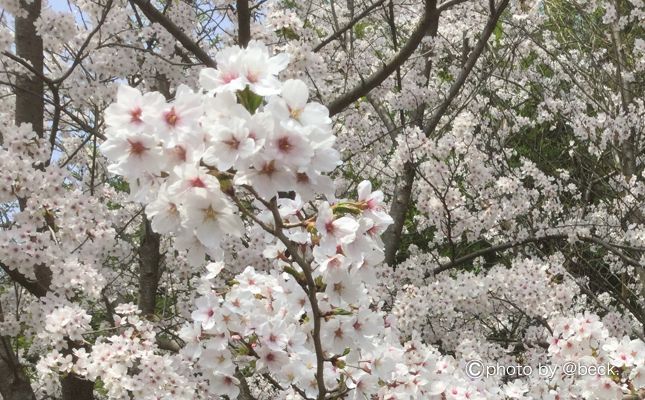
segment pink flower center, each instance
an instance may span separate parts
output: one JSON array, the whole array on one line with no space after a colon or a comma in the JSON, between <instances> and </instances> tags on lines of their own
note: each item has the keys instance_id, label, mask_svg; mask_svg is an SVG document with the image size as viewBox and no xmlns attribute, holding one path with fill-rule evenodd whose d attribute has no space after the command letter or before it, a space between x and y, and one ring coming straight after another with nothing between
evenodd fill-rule
<instances>
[{"instance_id":1,"label":"pink flower center","mask_svg":"<svg viewBox=\"0 0 645 400\"><path fill-rule=\"evenodd\" d=\"M226 84L227 84L234 80L238 78L238 75L234 72L226 72L222 77L222 81Z\"/></svg>"},{"instance_id":2,"label":"pink flower center","mask_svg":"<svg viewBox=\"0 0 645 400\"><path fill-rule=\"evenodd\" d=\"M257 74L252 72L248 72L246 76L247 80L251 83L256 83L258 80Z\"/></svg>"},{"instance_id":3,"label":"pink flower center","mask_svg":"<svg viewBox=\"0 0 645 400\"><path fill-rule=\"evenodd\" d=\"M339 259L335 257L329 261L328 265L330 269L333 268L339 268L341 265L341 263Z\"/></svg>"},{"instance_id":4,"label":"pink flower center","mask_svg":"<svg viewBox=\"0 0 645 400\"><path fill-rule=\"evenodd\" d=\"M171 109L163 114L165 120L168 126L175 127L179 120L179 117L174 107L171 108Z\"/></svg>"},{"instance_id":5,"label":"pink flower center","mask_svg":"<svg viewBox=\"0 0 645 400\"><path fill-rule=\"evenodd\" d=\"M132 139L127 139L127 140L130 145L129 153L132 155L139 156L144 155L142 154L148 150L148 149L141 141L131 140Z\"/></svg>"},{"instance_id":6,"label":"pink flower center","mask_svg":"<svg viewBox=\"0 0 645 400\"><path fill-rule=\"evenodd\" d=\"M310 182L308 175L305 173L297 173L296 175L298 184L299 183L302 183L305 184Z\"/></svg>"},{"instance_id":7,"label":"pink flower center","mask_svg":"<svg viewBox=\"0 0 645 400\"><path fill-rule=\"evenodd\" d=\"M286 153L290 152L293 148L293 146L290 142L288 137L283 137L279 139L278 140L277 144L280 151Z\"/></svg>"},{"instance_id":8,"label":"pink flower center","mask_svg":"<svg viewBox=\"0 0 645 400\"><path fill-rule=\"evenodd\" d=\"M231 137L231 138L227 140L226 140L223 142L231 148L236 150L239 148L240 142L238 139L232 136Z\"/></svg>"},{"instance_id":9,"label":"pink flower center","mask_svg":"<svg viewBox=\"0 0 645 400\"><path fill-rule=\"evenodd\" d=\"M205 188L206 186L205 184L200 177L196 177L188 181L191 187L196 187Z\"/></svg>"},{"instance_id":10,"label":"pink flower center","mask_svg":"<svg viewBox=\"0 0 645 400\"><path fill-rule=\"evenodd\" d=\"M275 172L275 165L274 161L270 161L270 162L264 164L262 170L260 171L261 173L262 174L270 176Z\"/></svg>"},{"instance_id":11,"label":"pink flower center","mask_svg":"<svg viewBox=\"0 0 645 400\"><path fill-rule=\"evenodd\" d=\"M134 124L138 124L142 122L141 117L142 113L142 109L139 107L137 107L130 111L131 120L129 121Z\"/></svg>"},{"instance_id":12,"label":"pink flower center","mask_svg":"<svg viewBox=\"0 0 645 400\"><path fill-rule=\"evenodd\" d=\"M178 160L185 162L187 158L187 154L186 150L183 146L177 145L176 145L173 150L174 150L174 153Z\"/></svg>"}]
</instances>

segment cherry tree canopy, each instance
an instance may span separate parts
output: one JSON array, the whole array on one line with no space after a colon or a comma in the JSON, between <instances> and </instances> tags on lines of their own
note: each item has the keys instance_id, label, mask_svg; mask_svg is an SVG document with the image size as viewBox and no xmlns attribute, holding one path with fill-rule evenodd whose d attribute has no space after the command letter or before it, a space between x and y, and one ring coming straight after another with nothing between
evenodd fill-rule
<instances>
[{"instance_id":1,"label":"cherry tree canopy","mask_svg":"<svg viewBox=\"0 0 645 400\"><path fill-rule=\"evenodd\" d=\"M95 0L0 0L0 398L5 400L168 399L462 400L471 399L645 399L645 3L641 0L213 0L209 1Z\"/></svg>"}]
</instances>

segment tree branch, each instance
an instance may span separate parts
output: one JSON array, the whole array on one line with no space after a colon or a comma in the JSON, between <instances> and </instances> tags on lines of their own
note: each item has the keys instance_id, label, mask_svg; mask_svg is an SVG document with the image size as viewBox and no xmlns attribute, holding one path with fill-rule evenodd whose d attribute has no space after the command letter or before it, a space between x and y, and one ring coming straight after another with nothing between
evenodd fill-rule
<instances>
[{"instance_id":1,"label":"tree branch","mask_svg":"<svg viewBox=\"0 0 645 400\"><path fill-rule=\"evenodd\" d=\"M29 279L15 269L11 269L3 263L0 263L0 266L7 275L15 282L25 289L34 296L39 298L44 296L47 292L48 288L43 285L40 281L34 281Z\"/></svg>"},{"instance_id":2,"label":"tree branch","mask_svg":"<svg viewBox=\"0 0 645 400\"><path fill-rule=\"evenodd\" d=\"M431 116L429 121L425 127L424 132L426 136L430 136L435 130L441 119L454 99L459 93L479 58L483 52L489 39L497 25L498 21L508 4L510 0L502 0L494 12L488 20L476 45L468 57L464 65L450 89L446 98L434 111Z\"/></svg>"},{"instance_id":3,"label":"tree branch","mask_svg":"<svg viewBox=\"0 0 645 400\"><path fill-rule=\"evenodd\" d=\"M426 0L426 4L423 15L417 26L397 55L379 70L374 73L360 84L331 102L327 106L331 116L332 116L344 110L348 106L359 98L364 96L384 81L413 54L420 44L427 31L438 14L436 8L436 0Z\"/></svg>"},{"instance_id":4,"label":"tree branch","mask_svg":"<svg viewBox=\"0 0 645 400\"><path fill-rule=\"evenodd\" d=\"M179 27L165 15L159 11L147 0L132 0L141 10L150 21L161 25L172 35L188 50L195 55L195 57L208 67L216 68L216 62L194 41Z\"/></svg>"},{"instance_id":5,"label":"tree branch","mask_svg":"<svg viewBox=\"0 0 645 400\"><path fill-rule=\"evenodd\" d=\"M35 22L40 16L42 4L41 0L34 0L30 2L23 0L20 5L27 15L15 18L15 52L17 57L12 57L11 53L5 52L4 54L13 59L23 61L21 63L35 75L27 74L19 74L16 80L15 121L16 125L23 123L30 123L33 129L41 139L44 134L44 85L42 80L44 67L43 40L36 30Z\"/></svg>"},{"instance_id":6,"label":"tree branch","mask_svg":"<svg viewBox=\"0 0 645 400\"><path fill-rule=\"evenodd\" d=\"M357 15L349 22L344 26L326 38L322 40L319 44L314 47L312 51L317 52L327 45L341 36L347 31L353 28L353 26L368 15L372 11L381 5L386 1L384 0L379 0L370 6L362 12Z\"/></svg>"},{"instance_id":7,"label":"tree branch","mask_svg":"<svg viewBox=\"0 0 645 400\"><path fill-rule=\"evenodd\" d=\"M29 380L23 371L15 355L8 337L4 336L0 336L0 398L7 400L36 400L35 395L30 385ZM0 303L0 321L4 321L2 309Z\"/></svg>"},{"instance_id":8,"label":"tree branch","mask_svg":"<svg viewBox=\"0 0 645 400\"><path fill-rule=\"evenodd\" d=\"M488 247L471 253L462 257L460 257L446 264L441 265L433 270L425 273L424 278L427 278L458 266L482 256L506 250L515 247L531 243L537 243L549 240L558 239L567 239L569 235L559 234L549 235L537 237L530 237L526 239L518 241L512 241L497 245Z\"/></svg>"},{"instance_id":9,"label":"tree branch","mask_svg":"<svg viewBox=\"0 0 645 400\"><path fill-rule=\"evenodd\" d=\"M238 44L242 47L246 47L251 39L250 25L251 15L249 7L249 0L237 0L236 5L238 20Z\"/></svg>"},{"instance_id":10,"label":"tree branch","mask_svg":"<svg viewBox=\"0 0 645 400\"><path fill-rule=\"evenodd\" d=\"M393 199L390 208L390 214L393 219L393 224L388 227L383 235L383 240L385 247L385 263L392 267L396 264L396 254L399 247L403 228L412 197L412 191L414 183L416 171L416 166L413 160L405 162L402 177L397 178ZM427 87L430 81L430 76L432 69L432 60L431 49L427 46L421 50L427 57L424 68L425 86ZM421 102L410 118L412 123L420 129L423 129L423 117L426 107L425 103ZM427 36L435 38L438 32L440 14L438 11L431 23ZM396 133L392 139L394 143L396 139Z\"/></svg>"},{"instance_id":11,"label":"tree branch","mask_svg":"<svg viewBox=\"0 0 645 400\"><path fill-rule=\"evenodd\" d=\"M442 12L454 6L465 2L469 0L449 0L439 5L438 10L440 12Z\"/></svg>"},{"instance_id":12,"label":"tree branch","mask_svg":"<svg viewBox=\"0 0 645 400\"><path fill-rule=\"evenodd\" d=\"M144 212L142 224L142 239L138 250L139 262L139 295L138 306L144 316L153 315L155 311L157 290L160 276L160 265L161 261L160 248L160 235L152 230L150 222Z\"/></svg>"},{"instance_id":13,"label":"tree branch","mask_svg":"<svg viewBox=\"0 0 645 400\"><path fill-rule=\"evenodd\" d=\"M441 265L433 270L425 273L424 278L426 278L456 267L479 257L532 243L538 243L551 240L559 240L568 239L570 235L562 234L553 234L536 237L531 237L518 241L512 241L493 246L488 247L471 253L456 259L448 263ZM599 245L617 256L625 263L640 268L645 268L642 264L622 252L615 246L599 238L592 236L577 236L578 240Z\"/></svg>"}]
</instances>

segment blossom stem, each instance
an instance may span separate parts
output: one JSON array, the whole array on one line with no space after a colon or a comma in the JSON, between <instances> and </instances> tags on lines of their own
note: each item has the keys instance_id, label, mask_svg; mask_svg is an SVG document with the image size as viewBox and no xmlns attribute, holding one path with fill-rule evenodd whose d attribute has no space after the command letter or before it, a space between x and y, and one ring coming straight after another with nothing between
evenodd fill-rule
<instances>
[{"instance_id":1,"label":"blossom stem","mask_svg":"<svg viewBox=\"0 0 645 400\"><path fill-rule=\"evenodd\" d=\"M272 234L284 244L293 259L303 271L306 284L303 288L307 295L312 309L313 317L313 332L312 334L317 363L316 368L316 379L318 387L318 400L324 400L327 392L324 380L324 363L325 359L321 339L321 312L318 306L316 295L317 289L311 266L300 254L297 248L283 232L284 225L277 206L277 202L275 198L268 202L259 196L252 188L248 187L252 194L271 211L274 218L275 228L272 229L260 221L242 206L241 211L246 215L248 215L266 231ZM239 208L240 204L239 199L235 199Z\"/></svg>"}]
</instances>

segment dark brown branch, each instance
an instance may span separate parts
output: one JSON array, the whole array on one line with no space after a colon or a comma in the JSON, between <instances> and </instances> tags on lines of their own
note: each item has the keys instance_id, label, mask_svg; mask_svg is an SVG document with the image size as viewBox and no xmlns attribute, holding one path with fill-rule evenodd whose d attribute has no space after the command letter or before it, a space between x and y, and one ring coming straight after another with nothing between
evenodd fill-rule
<instances>
[{"instance_id":1,"label":"dark brown branch","mask_svg":"<svg viewBox=\"0 0 645 400\"><path fill-rule=\"evenodd\" d=\"M357 15L349 22L344 26L323 40L317 45L313 48L313 52L318 52L325 46L337 39L349 30L353 28L355 24L359 22L375 9L381 5L386 1L384 0L379 0Z\"/></svg>"},{"instance_id":2,"label":"dark brown branch","mask_svg":"<svg viewBox=\"0 0 645 400\"><path fill-rule=\"evenodd\" d=\"M499 252L515 247L525 245L531 243L537 243L557 239L565 239L569 236L562 234L557 234L553 235L549 235L537 237L530 237L526 239L518 241L513 241L485 248L471 253L462 257L460 257L446 264L441 265L433 270L426 273L424 277L427 278L434 274L438 274L447 270L454 268L479 257L494 253Z\"/></svg>"},{"instance_id":3,"label":"dark brown branch","mask_svg":"<svg viewBox=\"0 0 645 400\"><path fill-rule=\"evenodd\" d=\"M29 279L15 269L11 269L3 263L0 263L0 266L5 273L15 282L25 289L30 293L38 298L42 297L47 293L48 287L44 286L43 283L37 280L36 281Z\"/></svg>"},{"instance_id":4,"label":"dark brown branch","mask_svg":"<svg viewBox=\"0 0 645 400\"><path fill-rule=\"evenodd\" d=\"M60 96L58 87L51 85L50 87L52 91L52 101L54 105L54 110L50 132L49 136L50 150L50 157L47 162L47 166L51 160L51 153L53 153L54 149L59 126L61 114Z\"/></svg>"},{"instance_id":5,"label":"dark brown branch","mask_svg":"<svg viewBox=\"0 0 645 400\"><path fill-rule=\"evenodd\" d=\"M73 373L70 373L61 380L62 400L89 400L94 399L93 392L95 382L84 379Z\"/></svg>"},{"instance_id":6,"label":"dark brown branch","mask_svg":"<svg viewBox=\"0 0 645 400\"><path fill-rule=\"evenodd\" d=\"M570 236L566 234L554 234L536 237L530 237L523 240L506 242L498 245L488 247L471 253L456 259L446 264L441 265L433 270L426 273L424 277L426 278L456 267L473 260L479 257L488 255L494 253L504 251L511 248L521 246L532 243L539 243L551 240L566 240ZM608 251L618 256L625 263L641 269L645 267L637 261L620 251L619 248L599 238L592 236L577 236L578 240L599 245Z\"/></svg>"},{"instance_id":7,"label":"dark brown branch","mask_svg":"<svg viewBox=\"0 0 645 400\"><path fill-rule=\"evenodd\" d=\"M454 6L465 2L469 0L449 0L439 5L438 10L440 12L442 12Z\"/></svg>"},{"instance_id":8,"label":"dark brown branch","mask_svg":"<svg viewBox=\"0 0 645 400\"><path fill-rule=\"evenodd\" d=\"M385 249L385 262L392 268L396 263L396 254L400 244L400 241L405 221L410 205L412 197L412 190L414 183L416 168L412 162L405 162L402 176L397 183L397 189L394 194L390 208L390 215L393 220L393 224L389 226L383 235L383 240Z\"/></svg>"},{"instance_id":9,"label":"dark brown branch","mask_svg":"<svg viewBox=\"0 0 645 400\"><path fill-rule=\"evenodd\" d=\"M161 261L160 248L160 235L154 232L149 221L144 212L142 224L142 239L138 250L139 260L139 308L144 316L155 314L156 297L160 275L160 265Z\"/></svg>"},{"instance_id":10,"label":"dark brown branch","mask_svg":"<svg viewBox=\"0 0 645 400\"><path fill-rule=\"evenodd\" d=\"M616 255L625 263L638 268L643 269L643 265L638 261L630 257L621 251L615 246L601 239L594 237L584 237L583 240L599 245L607 250L612 253Z\"/></svg>"},{"instance_id":11,"label":"dark brown branch","mask_svg":"<svg viewBox=\"0 0 645 400\"><path fill-rule=\"evenodd\" d=\"M43 82L49 84L53 82L52 80L44 75L42 71L40 71L29 62L22 58L11 53L7 51L3 51L2 54L3 55L19 64L25 68ZM39 93L37 89L31 91L30 94L34 95ZM16 82L15 89L18 85Z\"/></svg>"},{"instance_id":12,"label":"dark brown branch","mask_svg":"<svg viewBox=\"0 0 645 400\"><path fill-rule=\"evenodd\" d=\"M147 0L132 0L141 10L144 14L151 22L160 24L162 26L189 51L206 66L214 68L216 67L216 62L194 41L179 27L165 15L158 10Z\"/></svg>"},{"instance_id":13,"label":"dark brown branch","mask_svg":"<svg viewBox=\"0 0 645 400\"><path fill-rule=\"evenodd\" d=\"M394 58L360 84L331 102L327 106L331 116L339 113L352 103L367 94L373 89L378 86L384 81L413 54L420 44L427 31L430 29L432 22L436 17L437 13L436 6L436 0L426 0L423 15L417 26L401 49Z\"/></svg>"},{"instance_id":14,"label":"dark brown branch","mask_svg":"<svg viewBox=\"0 0 645 400\"><path fill-rule=\"evenodd\" d=\"M44 111L44 85L42 80L44 67L43 42L36 30L35 22L39 18L42 4L41 0L34 0L30 2L22 0L20 5L26 15L22 17L15 17L15 46L17 59L21 59L31 67L30 71L36 76L29 74L19 74L16 81L15 125L23 123L30 123L38 136L42 138L44 134L44 125L43 121Z\"/></svg>"},{"instance_id":15,"label":"dark brown branch","mask_svg":"<svg viewBox=\"0 0 645 400\"><path fill-rule=\"evenodd\" d=\"M454 99L459 93L479 58L483 52L501 16L508 4L509 0L502 0L494 13L490 16L484 29L476 45L468 57L463 67L459 73L455 81L450 88L447 96L444 100L433 112L428 123L424 129L425 136L430 136L435 130L443 116Z\"/></svg>"},{"instance_id":16,"label":"dark brown branch","mask_svg":"<svg viewBox=\"0 0 645 400\"><path fill-rule=\"evenodd\" d=\"M90 43L95 34L98 33L101 28L106 20L112 5L112 0L108 0L106 4L99 20L94 28L88 35L78 50L73 58L74 59L71 66L58 78L52 81L52 82L57 84L61 83L71 75L74 70L81 62L86 56L83 55L83 53Z\"/></svg>"},{"instance_id":17,"label":"dark brown branch","mask_svg":"<svg viewBox=\"0 0 645 400\"><path fill-rule=\"evenodd\" d=\"M5 336L0 336L0 398L7 400L35 400L36 398L28 379L24 373L20 364L12 348L9 338ZM0 321L4 321L2 309L0 304Z\"/></svg>"},{"instance_id":18,"label":"dark brown branch","mask_svg":"<svg viewBox=\"0 0 645 400\"><path fill-rule=\"evenodd\" d=\"M244 375L237 369L235 375L235 377L240 381L239 387L240 391L238 395L237 400L256 400L256 398L252 396L251 391Z\"/></svg>"},{"instance_id":19,"label":"dark brown branch","mask_svg":"<svg viewBox=\"0 0 645 400\"><path fill-rule=\"evenodd\" d=\"M403 174L397 180L393 198L390 208L390 214L393 219L393 224L389 226L383 235L383 239L385 247L385 262L390 266L394 267L396 262L396 255L400 242L403 228L408 211L409 211L416 171L416 167L414 161L410 160L405 163ZM424 68L425 86L427 87L430 81L430 76L433 67L432 60L432 49L426 46L422 49L422 53L427 57ZM423 129L423 117L426 107L425 103L421 102L410 118L412 123L420 129ZM438 12L434 17L430 26L427 36L434 39L437 35L438 31L440 14ZM394 142L396 137L391 138Z\"/></svg>"},{"instance_id":20,"label":"dark brown branch","mask_svg":"<svg viewBox=\"0 0 645 400\"><path fill-rule=\"evenodd\" d=\"M274 236L284 244L293 260L302 269L305 279L305 284L301 286L306 293L312 309L313 325L312 339L313 339L317 362L315 375L318 388L318 393L317 400L324 400L327 392L324 377L324 364L325 358L321 338L321 322L322 314L317 302L317 286L313 277L313 271L311 265L300 252L298 248L285 234L283 230L284 226L282 218L278 209L275 197L269 202L265 201L252 187L246 187L253 195L258 200L272 213L275 227L273 228L259 221L250 211L246 209L235 195L231 196L242 213L250 217L266 231Z\"/></svg>"},{"instance_id":21,"label":"dark brown branch","mask_svg":"<svg viewBox=\"0 0 645 400\"><path fill-rule=\"evenodd\" d=\"M249 7L249 0L237 0L236 5L238 21L238 44L242 47L246 47L251 39L250 25L251 15Z\"/></svg>"}]
</instances>

